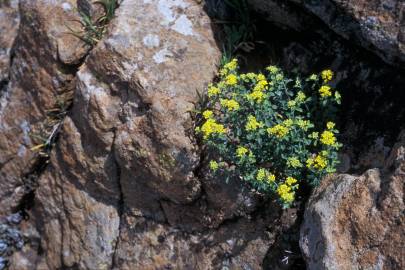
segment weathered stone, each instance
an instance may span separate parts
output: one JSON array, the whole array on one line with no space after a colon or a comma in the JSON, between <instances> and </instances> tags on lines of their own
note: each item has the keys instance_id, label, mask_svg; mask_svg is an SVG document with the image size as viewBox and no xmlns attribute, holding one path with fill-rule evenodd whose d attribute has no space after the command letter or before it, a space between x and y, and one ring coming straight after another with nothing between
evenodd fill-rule
<instances>
[{"instance_id":1,"label":"weathered stone","mask_svg":"<svg viewBox=\"0 0 405 270\"><path fill-rule=\"evenodd\" d=\"M258 11L269 15L269 20L275 21L289 27L299 30L311 27L311 23L305 23L308 16L297 11L296 7L301 7L305 10L317 16L334 31L346 39L357 42L364 47L373 51L388 62L400 65L405 62L405 26L404 21L405 5L404 1L398 0L337 0L319 1L297 0L282 1L274 0L247 0Z\"/></svg>"},{"instance_id":2,"label":"weathered stone","mask_svg":"<svg viewBox=\"0 0 405 270\"><path fill-rule=\"evenodd\" d=\"M69 63L76 63L83 55L72 54L76 47L83 46L83 42L76 38L72 41L72 36L67 29L66 25L72 22L72 28L78 27L73 21L80 18L74 9L75 1L23 1L18 2L21 21L18 34L13 47L13 60L9 69L9 81L0 97L0 216L9 212L17 206L26 192L23 179L35 170L37 158L37 154L31 150L35 143L42 143L42 140L32 141L33 136L44 128L43 124L46 120L47 110L55 108L62 95L71 91L74 85L74 78L75 68L67 65L60 61L61 55L65 59L69 59ZM1 16L0 21L11 19ZM0 39L7 38L8 33L6 36L1 35ZM11 1L13 7L17 1ZM12 35L12 28L10 28L10 39Z\"/></svg>"},{"instance_id":3,"label":"weathered stone","mask_svg":"<svg viewBox=\"0 0 405 270\"><path fill-rule=\"evenodd\" d=\"M405 160L404 158L405 136L402 136L401 142L397 144L393 151L385 170L371 169L361 176L339 175L326 180L315 191L308 203L304 218L304 222L301 228L301 237L300 244L309 269L400 269L405 263L403 253L403 234L405 227L403 212L405 208L404 203Z\"/></svg>"},{"instance_id":4,"label":"weathered stone","mask_svg":"<svg viewBox=\"0 0 405 270\"><path fill-rule=\"evenodd\" d=\"M8 80L11 54L11 49L18 31L19 21L20 20L18 10L18 0L13 0L11 1L2 1L0 4L0 32L2 33L0 36L0 94L1 92L2 84Z\"/></svg>"}]
</instances>

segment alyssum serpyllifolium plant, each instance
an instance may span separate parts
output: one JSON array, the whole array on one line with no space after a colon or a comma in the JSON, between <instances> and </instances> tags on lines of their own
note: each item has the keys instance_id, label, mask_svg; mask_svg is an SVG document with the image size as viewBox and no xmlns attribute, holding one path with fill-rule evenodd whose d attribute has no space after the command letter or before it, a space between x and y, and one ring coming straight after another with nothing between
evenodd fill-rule
<instances>
[{"instance_id":1,"label":"alyssum serpyllifolium plant","mask_svg":"<svg viewBox=\"0 0 405 270\"><path fill-rule=\"evenodd\" d=\"M202 117L201 125L196 128L197 134L201 135L204 142L217 158L209 162L210 169L215 173L222 171L239 177L250 184L259 191L277 193L280 203L285 207L290 207L294 200L296 192L301 184L317 185L325 175L335 172L335 168L338 162L338 150L341 146L336 137L338 131L335 127L335 114L340 103L341 97L338 91L334 91L328 84L332 79L334 73L330 70L325 70L319 75L312 75L306 79L289 79L277 66L269 66L263 74L250 73L244 74L239 74L237 60L235 59L223 66L219 73L219 82L208 86L208 101L205 109L201 111Z\"/></svg>"}]
</instances>

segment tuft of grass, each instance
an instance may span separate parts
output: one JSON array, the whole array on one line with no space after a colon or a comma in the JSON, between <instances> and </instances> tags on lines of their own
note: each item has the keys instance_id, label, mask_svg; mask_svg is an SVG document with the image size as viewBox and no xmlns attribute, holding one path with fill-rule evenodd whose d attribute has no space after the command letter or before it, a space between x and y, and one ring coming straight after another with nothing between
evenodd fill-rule
<instances>
[{"instance_id":1,"label":"tuft of grass","mask_svg":"<svg viewBox=\"0 0 405 270\"><path fill-rule=\"evenodd\" d=\"M82 40L87 44L92 47L99 42L105 33L108 24L114 17L115 11L118 6L118 0L99 0L92 3L96 5L101 5L104 11L102 15L97 18L93 18L88 14L78 11L81 18L80 20L74 20L80 24L82 29L80 31L76 31L67 25L66 26L71 34L78 38Z\"/></svg>"},{"instance_id":2,"label":"tuft of grass","mask_svg":"<svg viewBox=\"0 0 405 270\"><path fill-rule=\"evenodd\" d=\"M29 150L36 152L43 157L48 158L52 148L56 140L58 135L64 119L67 114L69 109L73 102L73 91L69 91L57 97L54 107L46 111L46 117L42 125L39 130L30 134L32 141L36 144Z\"/></svg>"}]
</instances>

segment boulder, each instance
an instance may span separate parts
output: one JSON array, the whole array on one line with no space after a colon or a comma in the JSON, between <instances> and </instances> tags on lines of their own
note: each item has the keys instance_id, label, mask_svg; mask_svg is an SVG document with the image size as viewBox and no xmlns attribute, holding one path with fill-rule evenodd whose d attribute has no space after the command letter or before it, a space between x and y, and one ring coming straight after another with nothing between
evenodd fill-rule
<instances>
[{"instance_id":1,"label":"boulder","mask_svg":"<svg viewBox=\"0 0 405 270\"><path fill-rule=\"evenodd\" d=\"M368 1L352 0L335 0L319 1L297 0L282 1L274 0L248 0L254 9L260 12L268 15L268 19L272 21L297 30L311 30L311 26L313 21L307 13L314 15L324 22L328 27L346 39L355 42L364 47L374 52L387 62L401 66L405 63L405 26L403 18L405 10L405 5L404 1L398 0L372 0Z\"/></svg>"},{"instance_id":2,"label":"boulder","mask_svg":"<svg viewBox=\"0 0 405 270\"><path fill-rule=\"evenodd\" d=\"M386 164L385 170L372 169L360 176L346 175L338 175L325 180L312 194L307 205L301 230L300 245L309 269L401 269L405 263L403 253L403 233L405 229L404 214L405 150L405 133L402 133L400 142L396 144Z\"/></svg>"},{"instance_id":3,"label":"boulder","mask_svg":"<svg viewBox=\"0 0 405 270\"><path fill-rule=\"evenodd\" d=\"M31 180L41 166L37 152L30 150L36 145L44 142L47 138L38 139L38 135L55 127L48 126L48 111L59 107L60 102L69 102L63 99L73 91L76 68L72 63L76 63L85 55L86 51L82 49L84 45L82 41L70 34L66 25L71 24L71 28L79 27L75 20L81 19L74 8L76 4L74 0L66 1L28 1L20 0L19 5L19 14L16 13L17 1L2 1L0 10L5 16L0 16L1 33L0 46L6 45L6 54L0 53L0 71L2 78L7 78L0 95L0 216L9 213L17 208L25 194L32 191ZM15 38L15 32L18 25L18 17L20 21L18 34ZM12 49L12 55L8 52ZM15 45L10 48L11 44Z\"/></svg>"}]
</instances>

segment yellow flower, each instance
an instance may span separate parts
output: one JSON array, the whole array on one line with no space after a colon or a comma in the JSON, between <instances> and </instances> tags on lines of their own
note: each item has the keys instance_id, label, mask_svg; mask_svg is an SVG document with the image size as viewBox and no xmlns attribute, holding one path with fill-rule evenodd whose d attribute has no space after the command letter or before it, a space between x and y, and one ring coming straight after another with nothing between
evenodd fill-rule
<instances>
[{"instance_id":1,"label":"yellow flower","mask_svg":"<svg viewBox=\"0 0 405 270\"><path fill-rule=\"evenodd\" d=\"M262 81L266 81L266 77L262 74L258 74L260 75L257 75L257 80Z\"/></svg>"},{"instance_id":2,"label":"yellow flower","mask_svg":"<svg viewBox=\"0 0 405 270\"><path fill-rule=\"evenodd\" d=\"M270 66L266 68L270 73L277 73L279 70L280 69L275 66Z\"/></svg>"},{"instance_id":3,"label":"yellow flower","mask_svg":"<svg viewBox=\"0 0 405 270\"><path fill-rule=\"evenodd\" d=\"M270 173L267 175L267 180L270 184L271 183L275 182L276 178L274 174Z\"/></svg>"},{"instance_id":4,"label":"yellow flower","mask_svg":"<svg viewBox=\"0 0 405 270\"><path fill-rule=\"evenodd\" d=\"M258 82L254 88L253 91L263 91L265 90L267 85L268 85L268 82L265 80L262 80L258 81Z\"/></svg>"},{"instance_id":5,"label":"yellow flower","mask_svg":"<svg viewBox=\"0 0 405 270\"><path fill-rule=\"evenodd\" d=\"M283 124L288 128L292 126L294 122L293 121L292 119L288 119L284 121L283 120Z\"/></svg>"},{"instance_id":6,"label":"yellow flower","mask_svg":"<svg viewBox=\"0 0 405 270\"><path fill-rule=\"evenodd\" d=\"M259 168L256 178L258 181L263 181L265 179L266 175L266 170L262 168L260 170Z\"/></svg>"},{"instance_id":7,"label":"yellow flower","mask_svg":"<svg viewBox=\"0 0 405 270\"><path fill-rule=\"evenodd\" d=\"M211 97L215 95L218 95L220 93L220 89L218 87L210 86L209 85L208 92L208 96Z\"/></svg>"},{"instance_id":8,"label":"yellow flower","mask_svg":"<svg viewBox=\"0 0 405 270\"><path fill-rule=\"evenodd\" d=\"M289 203L293 201L294 199L294 193L289 191L291 191L291 189L288 185L284 184L283 184L278 187L277 192L281 198L284 202Z\"/></svg>"},{"instance_id":9,"label":"yellow flower","mask_svg":"<svg viewBox=\"0 0 405 270\"><path fill-rule=\"evenodd\" d=\"M309 120L305 120L299 119L300 120L296 120L298 121L296 122L299 127L304 130L306 130L310 127L311 123Z\"/></svg>"},{"instance_id":10,"label":"yellow flower","mask_svg":"<svg viewBox=\"0 0 405 270\"><path fill-rule=\"evenodd\" d=\"M311 169L312 168L316 168L314 169L320 170L324 169L327 165L327 160L325 156L326 155L320 154L316 155L315 158L308 158L306 162L307 163L307 167Z\"/></svg>"},{"instance_id":11,"label":"yellow flower","mask_svg":"<svg viewBox=\"0 0 405 270\"><path fill-rule=\"evenodd\" d=\"M237 69L238 65L238 60L236 59L232 59L232 61L224 65L224 68L230 70L228 71L233 71Z\"/></svg>"},{"instance_id":12,"label":"yellow flower","mask_svg":"<svg viewBox=\"0 0 405 270\"><path fill-rule=\"evenodd\" d=\"M212 134L222 134L226 132L226 131L223 125L221 124L216 123L215 119L211 118L210 118L206 120L206 121L201 127L201 129L200 129L203 134L204 139L206 139Z\"/></svg>"},{"instance_id":13,"label":"yellow flower","mask_svg":"<svg viewBox=\"0 0 405 270\"><path fill-rule=\"evenodd\" d=\"M297 184L297 179L296 179L292 177L287 177L286 182L287 185L291 186L295 184L296 182Z\"/></svg>"},{"instance_id":14,"label":"yellow flower","mask_svg":"<svg viewBox=\"0 0 405 270\"><path fill-rule=\"evenodd\" d=\"M264 99L265 98L265 94L261 91L253 91L253 92L247 95L248 100L251 100L249 99L256 101L257 103L261 103Z\"/></svg>"},{"instance_id":15,"label":"yellow flower","mask_svg":"<svg viewBox=\"0 0 405 270\"><path fill-rule=\"evenodd\" d=\"M321 135L321 139L320 139L323 144L328 145L334 145L336 142L336 138L332 132L330 131L324 131Z\"/></svg>"},{"instance_id":16,"label":"yellow flower","mask_svg":"<svg viewBox=\"0 0 405 270\"><path fill-rule=\"evenodd\" d=\"M290 203L294 201L294 193L290 192L292 193L287 193L282 196L283 201L286 203Z\"/></svg>"},{"instance_id":17,"label":"yellow flower","mask_svg":"<svg viewBox=\"0 0 405 270\"><path fill-rule=\"evenodd\" d=\"M331 88L329 86L323 85L325 86L321 86L321 88L319 90L320 95L323 97L328 97L332 95Z\"/></svg>"},{"instance_id":18,"label":"yellow flower","mask_svg":"<svg viewBox=\"0 0 405 270\"><path fill-rule=\"evenodd\" d=\"M247 73L246 76L247 78L253 81L254 80L256 80L257 76L255 73L249 72L251 73Z\"/></svg>"},{"instance_id":19,"label":"yellow flower","mask_svg":"<svg viewBox=\"0 0 405 270\"><path fill-rule=\"evenodd\" d=\"M212 171L216 171L219 167L219 165L215 160L211 160L209 164L209 166Z\"/></svg>"},{"instance_id":20,"label":"yellow flower","mask_svg":"<svg viewBox=\"0 0 405 270\"><path fill-rule=\"evenodd\" d=\"M314 165L313 163L314 168L319 170L324 169L327 165L327 161L325 157L321 155L317 155L314 160Z\"/></svg>"},{"instance_id":21,"label":"yellow flower","mask_svg":"<svg viewBox=\"0 0 405 270\"><path fill-rule=\"evenodd\" d=\"M287 162L287 166L290 167L295 168L299 168L303 166L302 164L297 157L290 157L292 158L288 158Z\"/></svg>"},{"instance_id":22,"label":"yellow flower","mask_svg":"<svg viewBox=\"0 0 405 270\"><path fill-rule=\"evenodd\" d=\"M239 103L236 101L232 99L221 99L220 102L220 104L226 108L230 111L235 111L239 109L240 107Z\"/></svg>"},{"instance_id":23,"label":"yellow flower","mask_svg":"<svg viewBox=\"0 0 405 270\"><path fill-rule=\"evenodd\" d=\"M279 138L283 138L284 136L288 134L289 130L288 128L282 125L279 124L275 126L267 129L267 132L270 134L274 135Z\"/></svg>"},{"instance_id":24,"label":"yellow flower","mask_svg":"<svg viewBox=\"0 0 405 270\"><path fill-rule=\"evenodd\" d=\"M236 153L237 157L241 158L242 157L246 155L249 151L248 149L242 146L240 146L236 149Z\"/></svg>"},{"instance_id":25,"label":"yellow flower","mask_svg":"<svg viewBox=\"0 0 405 270\"><path fill-rule=\"evenodd\" d=\"M327 129L333 129L335 127L335 123L330 121L328 122L327 123Z\"/></svg>"},{"instance_id":26,"label":"yellow flower","mask_svg":"<svg viewBox=\"0 0 405 270\"><path fill-rule=\"evenodd\" d=\"M333 76L333 72L330 70L324 70L323 72L322 70L321 76L324 81L324 82L328 82L332 80Z\"/></svg>"},{"instance_id":27,"label":"yellow flower","mask_svg":"<svg viewBox=\"0 0 405 270\"><path fill-rule=\"evenodd\" d=\"M257 120L254 116L250 115L248 116L248 120L245 127L247 131L252 131L257 129L258 128L263 126L263 124L262 123L257 121Z\"/></svg>"},{"instance_id":28,"label":"yellow flower","mask_svg":"<svg viewBox=\"0 0 405 270\"><path fill-rule=\"evenodd\" d=\"M225 83L230 86L236 85L237 84L237 80L238 80L237 76L233 74L228 75L225 79Z\"/></svg>"},{"instance_id":29,"label":"yellow flower","mask_svg":"<svg viewBox=\"0 0 405 270\"><path fill-rule=\"evenodd\" d=\"M205 110L203 113L203 117L206 119L212 118L213 114L214 113L210 110Z\"/></svg>"},{"instance_id":30,"label":"yellow flower","mask_svg":"<svg viewBox=\"0 0 405 270\"><path fill-rule=\"evenodd\" d=\"M275 78L276 81L280 81L283 80L284 76L281 74L277 74Z\"/></svg>"},{"instance_id":31,"label":"yellow flower","mask_svg":"<svg viewBox=\"0 0 405 270\"><path fill-rule=\"evenodd\" d=\"M294 100L290 100L289 102L288 100L287 106L290 108L292 108L296 106L296 101Z\"/></svg>"},{"instance_id":32,"label":"yellow flower","mask_svg":"<svg viewBox=\"0 0 405 270\"><path fill-rule=\"evenodd\" d=\"M296 100L299 102L304 102L306 98L306 95L301 91L300 90L297 94Z\"/></svg>"}]
</instances>

